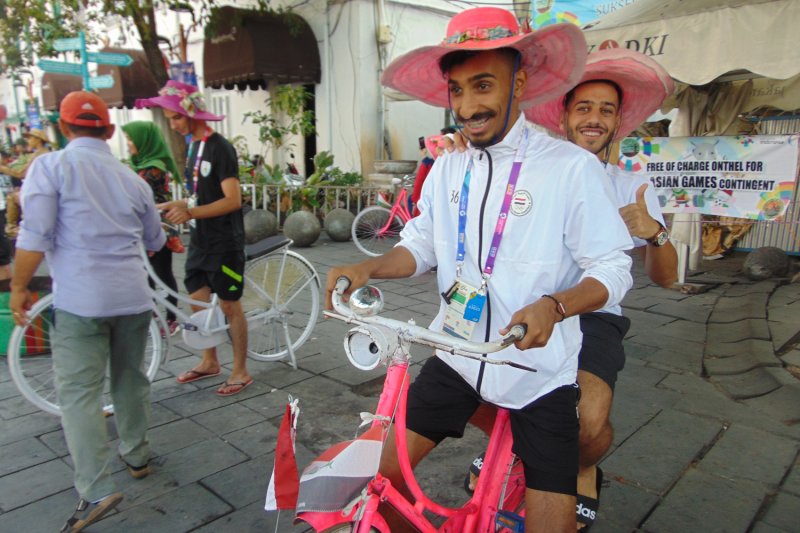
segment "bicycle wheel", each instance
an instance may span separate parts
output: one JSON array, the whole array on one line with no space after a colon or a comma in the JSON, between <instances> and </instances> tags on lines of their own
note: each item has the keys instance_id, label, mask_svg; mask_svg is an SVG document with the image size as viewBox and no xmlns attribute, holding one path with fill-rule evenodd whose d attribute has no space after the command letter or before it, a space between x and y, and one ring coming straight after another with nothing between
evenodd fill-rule
<instances>
[{"instance_id":1,"label":"bicycle wheel","mask_svg":"<svg viewBox=\"0 0 800 533\"><path fill-rule=\"evenodd\" d=\"M246 266L244 292L241 300L248 323L248 356L261 361L273 361L281 359L289 353L288 347L297 350L309 337L316 323L319 310L320 281L315 268L297 253L287 250L266 255L251 262Z\"/></svg>"},{"instance_id":2,"label":"bicycle wheel","mask_svg":"<svg viewBox=\"0 0 800 533\"><path fill-rule=\"evenodd\" d=\"M52 367L52 350L50 338L54 318L53 297L51 293L38 301L29 312L29 323L25 326L16 326L10 338L8 348L8 362L11 376L21 394L29 401L43 411L60 416L60 410L54 382L54 373ZM161 326L163 319L159 315L150 322L144 362L148 379L152 381L157 372L165 351L167 344L161 336ZM107 383L104 395L104 411L108 413L113 412L113 408L110 404L110 396Z\"/></svg>"},{"instance_id":3,"label":"bicycle wheel","mask_svg":"<svg viewBox=\"0 0 800 533\"><path fill-rule=\"evenodd\" d=\"M354 220L351 232L353 242L360 251L369 256L375 257L385 254L400 241L400 233L403 228L404 224L399 216L395 214L390 224L386 227L392 210L379 206L371 206L358 213Z\"/></svg>"}]
</instances>

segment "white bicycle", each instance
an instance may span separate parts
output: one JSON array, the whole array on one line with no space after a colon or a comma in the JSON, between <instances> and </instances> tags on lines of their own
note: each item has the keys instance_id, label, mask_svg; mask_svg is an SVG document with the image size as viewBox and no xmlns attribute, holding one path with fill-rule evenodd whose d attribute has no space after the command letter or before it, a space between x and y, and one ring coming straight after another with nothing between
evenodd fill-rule
<instances>
[{"instance_id":1,"label":"white bicycle","mask_svg":"<svg viewBox=\"0 0 800 533\"><path fill-rule=\"evenodd\" d=\"M288 356L293 367L297 369L295 352L310 336L317 319L319 308L320 281L316 270L305 258L289 249L291 240L282 236L274 236L246 247L245 285L241 300L248 326L248 356L258 361L278 361ZM153 294L155 305L153 318L149 326L144 364L148 378L152 381L169 352L170 343L166 321L160 309L161 305L174 312L183 330L183 342L196 351L218 346L229 340L228 326L216 295L208 302L197 301L171 290L154 273L148 260L144 260L145 266L156 287ZM11 377L23 396L40 409L55 415L60 415L52 367L52 352L50 338L54 318L53 295L47 295L32 306L27 324L15 327L10 338L7 352ZM202 307L201 311L189 315L167 300L168 294L187 304ZM107 386L103 411L113 413Z\"/></svg>"}]
</instances>

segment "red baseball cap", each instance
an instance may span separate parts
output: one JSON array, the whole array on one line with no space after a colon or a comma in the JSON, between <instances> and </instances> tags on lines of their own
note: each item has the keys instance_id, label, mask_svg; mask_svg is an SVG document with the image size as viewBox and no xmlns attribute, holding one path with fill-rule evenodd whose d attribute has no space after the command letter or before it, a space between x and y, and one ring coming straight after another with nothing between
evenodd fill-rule
<instances>
[{"instance_id":1,"label":"red baseball cap","mask_svg":"<svg viewBox=\"0 0 800 533\"><path fill-rule=\"evenodd\" d=\"M97 94L85 91L75 91L70 93L62 100L59 111L61 120L69 124L80 126L98 128L108 126L111 124L107 105Z\"/></svg>"}]
</instances>

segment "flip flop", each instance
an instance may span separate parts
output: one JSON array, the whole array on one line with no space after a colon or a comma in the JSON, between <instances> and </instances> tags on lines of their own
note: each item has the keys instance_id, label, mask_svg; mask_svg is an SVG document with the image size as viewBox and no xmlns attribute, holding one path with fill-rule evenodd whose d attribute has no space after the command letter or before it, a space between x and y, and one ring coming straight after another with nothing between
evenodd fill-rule
<instances>
[{"instance_id":1,"label":"flip flop","mask_svg":"<svg viewBox=\"0 0 800 533\"><path fill-rule=\"evenodd\" d=\"M600 495L603 481L603 472L600 467L596 467L596 483L597 497L593 498L578 494L576 500L576 506L577 522L585 526L577 531L587 533L591 530L590 529L597 517L597 512L599 508Z\"/></svg>"},{"instance_id":2,"label":"flip flop","mask_svg":"<svg viewBox=\"0 0 800 533\"><path fill-rule=\"evenodd\" d=\"M252 378L247 381L243 381L233 382L226 381L217 389L216 394L219 396L231 396L239 393L252 384L254 380Z\"/></svg>"},{"instance_id":3,"label":"flip flop","mask_svg":"<svg viewBox=\"0 0 800 533\"><path fill-rule=\"evenodd\" d=\"M176 378L176 382L183 384L192 382L213 377L220 375L221 370L214 372L203 372L192 369L183 373Z\"/></svg>"}]
</instances>

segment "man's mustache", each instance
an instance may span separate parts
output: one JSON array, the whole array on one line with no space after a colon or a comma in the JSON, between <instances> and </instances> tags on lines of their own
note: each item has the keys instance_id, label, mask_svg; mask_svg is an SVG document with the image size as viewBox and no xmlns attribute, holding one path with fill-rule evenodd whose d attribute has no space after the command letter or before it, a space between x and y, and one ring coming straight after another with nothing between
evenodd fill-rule
<instances>
[{"instance_id":1,"label":"man's mustache","mask_svg":"<svg viewBox=\"0 0 800 533\"><path fill-rule=\"evenodd\" d=\"M460 114L456 114L456 119L459 123L463 123L469 121L475 120L476 121L484 120L492 118L496 116L496 113L491 111L486 111L484 112L476 113L467 118L462 117Z\"/></svg>"}]
</instances>

